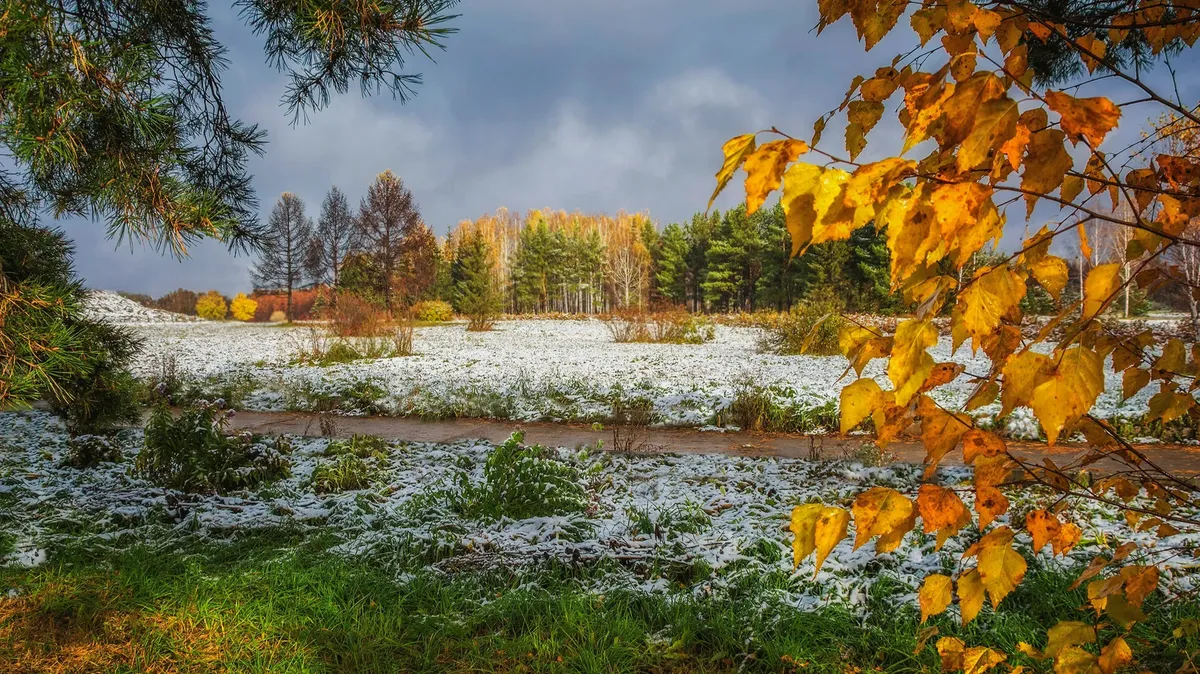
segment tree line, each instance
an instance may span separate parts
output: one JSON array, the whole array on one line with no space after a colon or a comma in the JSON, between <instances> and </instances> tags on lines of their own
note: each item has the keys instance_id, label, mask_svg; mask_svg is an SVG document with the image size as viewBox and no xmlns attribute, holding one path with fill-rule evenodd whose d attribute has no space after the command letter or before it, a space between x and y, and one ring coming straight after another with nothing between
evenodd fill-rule
<instances>
[{"instance_id":1,"label":"tree line","mask_svg":"<svg viewBox=\"0 0 1200 674\"><path fill-rule=\"evenodd\" d=\"M460 312L587 313L680 306L696 312L786 310L806 298L834 298L848 311L890 314L900 306L889 288L886 235L869 226L856 231L850 240L817 245L795 259L780 205L747 216L744 204L723 212L697 213L689 220L659 229L646 213L588 214L542 209L522 214L502 209L474 220L463 220L441 241L424 222L412 194L394 174L387 170L376 178L355 213L338 187L330 188L315 224L298 196L284 192L267 219L263 251L251 271L257 291L286 294L289 319L295 316L290 298L301 288L334 288L330 301L347 292L391 310L432 298L449 302Z\"/></svg>"}]
</instances>

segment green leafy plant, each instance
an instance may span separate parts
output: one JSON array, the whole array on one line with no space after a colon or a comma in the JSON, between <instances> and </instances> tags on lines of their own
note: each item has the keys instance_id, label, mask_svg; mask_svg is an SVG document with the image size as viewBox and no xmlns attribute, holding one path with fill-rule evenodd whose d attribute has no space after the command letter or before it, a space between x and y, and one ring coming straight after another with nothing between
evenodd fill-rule
<instances>
[{"instance_id":1,"label":"green leafy plant","mask_svg":"<svg viewBox=\"0 0 1200 674\"><path fill-rule=\"evenodd\" d=\"M457 504L458 509L468 516L492 520L503 518L519 519L582 512L587 508L587 495L581 481L582 476L578 468L554 457L552 451L537 445L530 447L523 445L523 433L517 432L502 444L494 448L484 464L484 480L478 484L471 484L465 473L459 476L460 493Z\"/></svg>"},{"instance_id":2,"label":"green leafy plant","mask_svg":"<svg viewBox=\"0 0 1200 674\"><path fill-rule=\"evenodd\" d=\"M183 409L176 418L165 404L159 404L152 413L145 430L145 443L136 460L134 473L165 487L182 491L208 493L253 488L266 482L290 475L290 445L282 435L269 442L246 433L230 434L227 429L230 412L209 404Z\"/></svg>"}]
</instances>

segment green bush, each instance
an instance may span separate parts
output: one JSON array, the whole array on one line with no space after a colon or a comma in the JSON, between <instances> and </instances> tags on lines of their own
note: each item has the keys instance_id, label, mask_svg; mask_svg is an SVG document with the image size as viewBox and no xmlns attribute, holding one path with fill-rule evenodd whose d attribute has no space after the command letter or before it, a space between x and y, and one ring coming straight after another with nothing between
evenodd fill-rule
<instances>
[{"instance_id":1,"label":"green bush","mask_svg":"<svg viewBox=\"0 0 1200 674\"><path fill-rule=\"evenodd\" d=\"M781 315L773 324L765 328L765 333L760 342L760 350L787 355L836 355L840 353L838 335L844 321L840 314L842 305L833 298L811 300L798 305L789 312Z\"/></svg>"},{"instance_id":2,"label":"green bush","mask_svg":"<svg viewBox=\"0 0 1200 674\"><path fill-rule=\"evenodd\" d=\"M319 464L314 468L309 484L316 493L323 494L365 489L369 487L374 478L376 471L374 467L355 454L348 453L339 455L333 462Z\"/></svg>"},{"instance_id":3,"label":"green bush","mask_svg":"<svg viewBox=\"0 0 1200 674\"><path fill-rule=\"evenodd\" d=\"M430 300L416 303L412 308L414 319L420 322L431 323L446 322L452 320L453 316L453 306L447 302L436 300Z\"/></svg>"},{"instance_id":4,"label":"green bush","mask_svg":"<svg viewBox=\"0 0 1200 674\"><path fill-rule=\"evenodd\" d=\"M136 474L167 488L190 492L211 493L253 488L266 482L290 475L290 445L282 436L268 443L247 433L233 435L227 432L229 413L212 404L183 409L177 419L165 404L160 404L154 410L146 427L144 446L137 456L135 467Z\"/></svg>"},{"instance_id":5,"label":"green bush","mask_svg":"<svg viewBox=\"0 0 1200 674\"><path fill-rule=\"evenodd\" d=\"M114 433L107 435L83 435L70 437L67 444L68 450L62 462L63 466L78 468L89 468L94 467L101 463L117 463L123 460L123 456L119 442Z\"/></svg>"},{"instance_id":6,"label":"green bush","mask_svg":"<svg viewBox=\"0 0 1200 674\"><path fill-rule=\"evenodd\" d=\"M389 447L388 443L381 438L372 435L356 434L347 440L339 440L331 441L326 447L323 453L326 456L337 456L350 455L360 458L373 458L379 460L386 460L389 455L388 451Z\"/></svg>"},{"instance_id":7,"label":"green bush","mask_svg":"<svg viewBox=\"0 0 1200 674\"><path fill-rule=\"evenodd\" d=\"M583 512L587 506L587 495L581 483L581 474L577 468L554 457L552 451L540 446L527 447L522 445L523 433L516 432L504 443L494 449L485 462L483 483L471 484L465 474L460 474L461 495L457 507L464 515L493 521L505 517L517 520L529 518Z\"/></svg>"}]
</instances>

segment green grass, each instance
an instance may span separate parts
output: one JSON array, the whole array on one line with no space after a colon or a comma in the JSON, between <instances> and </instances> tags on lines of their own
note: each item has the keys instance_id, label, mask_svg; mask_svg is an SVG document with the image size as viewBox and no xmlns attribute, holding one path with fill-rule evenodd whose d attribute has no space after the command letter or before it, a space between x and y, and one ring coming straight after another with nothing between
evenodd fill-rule
<instances>
[{"instance_id":1,"label":"green grass","mask_svg":"<svg viewBox=\"0 0 1200 674\"><path fill-rule=\"evenodd\" d=\"M611 579L624 576L616 564L544 562L519 573L507 568L445 574L426 570L399 583L379 560L355 561L326 552L337 540L284 529L247 534L225 544L190 540L97 554L96 550L61 551L50 565L35 569L0 569L0 588L16 588L17 598L0 598L0 668L18 661L35 671L56 664L100 671L361 672L395 671L672 672L794 671L841 672L877 668L889 672L938 672L941 664L932 647L913 655L918 622L912 607L897 608L895 584L881 581L872 594L866 622L840 607L798 613L780 599L792 583L785 574L744 576L708 594L701 584L664 595L619 588ZM1078 619L1082 592L1066 592L1069 576L1034 571L996 614L987 611L965 631L947 616L932 620L944 634L1014 652L1017 642L1044 643L1044 626L1060 619ZM1180 618L1200 616L1200 607L1186 606L1151 612L1152 621L1135 629L1134 637L1146 640L1139 669L1172 672L1181 662L1176 649L1198 647L1195 636L1171 645L1169 632Z\"/></svg>"}]
</instances>

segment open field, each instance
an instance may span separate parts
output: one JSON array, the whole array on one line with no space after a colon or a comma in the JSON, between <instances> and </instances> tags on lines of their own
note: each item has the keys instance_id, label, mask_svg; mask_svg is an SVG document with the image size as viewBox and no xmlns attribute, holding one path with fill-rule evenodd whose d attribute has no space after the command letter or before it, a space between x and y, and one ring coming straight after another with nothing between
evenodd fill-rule
<instances>
[{"instance_id":1,"label":"open field","mask_svg":"<svg viewBox=\"0 0 1200 674\"><path fill-rule=\"evenodd\" d=\"M371 412L436 418L463 417L586 422L609 420L615 404L649 409L651 423L693 426L736 426L726 413L740 391L765 392L776 405L795 415L812 414L814 431L822 420L837 417L819 409L836 401L840 387L853 378L841 379L848 361L839 356L789 356L761 353L757 347L760 329L717 326L715 340L704 344L616 344L601 321L526 320L501 322L493 332L468 333L458 324L416 328L414 356L350 362L321 367L288 364L315 328L262 326L231 323L143 324L132 326L147 342L137 373L151 378L161 367L160 357L173 356L184 376L208 380L201 386L215 396L236 389L239 400L230 402L250 410L314 410L336 398L353 398L343 409L367 406ZM1104 417L1140 415L1153 391L1148 388L1122 404L1119 374L1108 371L1105 391L1093 411ZM987 372L987 359L964 346L952 354L948 336L933 349L936 360L961 362L969 372ZM950 405L960 404L971 391L963 378L933 391L934 398ZM1017 437L1036 437L1036 425L1026 410L1019 410L1008 419L1008 431ZM863 372L887 387L882 361L875 361ZM998 403L978 410L981 416L996 414Z\"/></svg>"},{"instance_id":2,"label":"open field","mask_svg":"<svg viewBox=\"0 0 1200 674\"><path fill-rule=\"evenodd\" d=\"M578 497L530 515L519 494L538 499L552 471L536 472L506 497L488 488L491 444L390 444L367 457L369 483L361 488L319 494L312 484L315 470L334 461L325 438L291 439L290 476L251 490L204 496L165 490L131 474L130 464L143 439L140 430L121 433L121 461L85 471L61 465L68 445L59 422L44 413L0 414L0 542L9 564L0 577L10 596L0 602L0 661L36 657L79 658L79 640L113 643L84 650L134 669L220 663L235 671L371 670L393 657L425 670L568 671L621 671L631 668L727 671L789 669L786 655L805 671L845 671L850 665L908 672L937 669L936 653L911 654L916 636L915 589L924 574L953 566L963 546L954 538L936 555L932 536L912 533L896 552L876 556L873 543L856 550L844 539L814 579L811 558L792 571L788 514L796 504L814 501L845 505L863 488L878 484L911 491L920 482L920 467L709 455L627 455L561 448L543 454L577 490ZM1081 599L1060 580L1095 555L1122 526L1118 512L1082 503L1072 510L1084 540L1065 560L1035 555L1017 539L1034 566L1018 597L967 630L976 643L1039 639L1036 620L1072 613ZM1138 633L1161 646L1161 666L1180 662L1166 635L1187 607L1158 612ZM1164 560L1163 592L1195 589L1194 559L1176 556ZM1011 493L1010 519L1046 504L1049 495L1029 490ZM1186 536L1158 540L1148 531L1141 540L1149 560L1155 548L1187 543ZM963 634L953 610L935 621L944 634ZM942 469L943 484L965 485L969 469Z\"/></svg>"}]
</instances>

